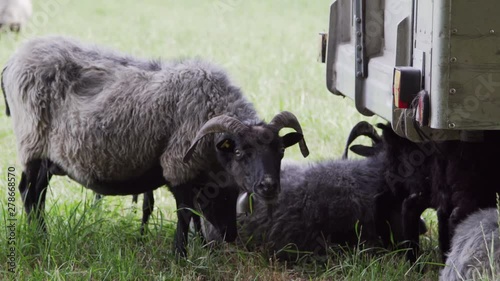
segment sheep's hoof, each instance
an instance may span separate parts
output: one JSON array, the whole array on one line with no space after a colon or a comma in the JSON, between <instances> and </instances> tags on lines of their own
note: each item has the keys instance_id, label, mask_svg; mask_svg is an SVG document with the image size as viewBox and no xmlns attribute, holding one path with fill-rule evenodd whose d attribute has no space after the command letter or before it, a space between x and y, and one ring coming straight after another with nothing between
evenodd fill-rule
<instances>
[{"instance_id":1,"label":"sheep's hoof","mask_svg":"<svg viewBox=\"0 0 500 281\"><path fill-rule=\"evenodd\" d=\"M174 239L174 244L173 251L177 259L183 259L187 257L187 253L186 248L184 244L185 243L178 243L180 242L176 239Z\"/></svg>"},{"instance_id":2,"label":"sheep's hoof","mask_svg":"<svg viewBox=\"0 0 500 281\"><path fill-rule=\"evenodd\" d=\"M185 248L184 247L180 248L181 247L175 247L174 250L175 258L179 263L187 258L187 252Z\"/></svg>"}]
</instances>

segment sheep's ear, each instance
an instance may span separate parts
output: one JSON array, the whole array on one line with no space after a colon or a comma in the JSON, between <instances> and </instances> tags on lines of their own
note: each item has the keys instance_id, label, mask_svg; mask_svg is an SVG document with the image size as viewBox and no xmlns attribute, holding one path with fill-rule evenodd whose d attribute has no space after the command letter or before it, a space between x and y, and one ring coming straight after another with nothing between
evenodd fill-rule
<instances>
[{"instance_id":1,"label":"sheep's ear","mask_svg":"<svg viewBox=\"0 0 500 281\"><path fill-rule=\"evenodd\" d=\"M183 158L183 162L185 163L189 162L200 139L197 139L197 140L193 142L191 146L185 154Z\"/></svg>"},{"instance_id":2,"label":"sheep's ear","mask_svg":"<svg viewBox=\"0 0 500 281\"><path fill-rule=\"evenodd\" d=\"M216 144L216 148L221 151L226 152L233 152L235 148L235 144L234 140L227 138L226 138Z\"/></svg>"},{"instance_id":3,"label":"sheep's ear","mask_svg":"<svg viewBox=\"0 0 500 281\"><path fill-rule=\"evenodd\" d=\"M376 149L373 147L361 145L352 145L350 148L351 151L361 156L368 157L372 156L376 154Z\"/></svg>"},{"instance_id":4,"label":"sheep's ear","mask_svg":"<svg viewBox=\"0 0 500 281\"><path fill-rule=\"evenodd\" d=\"M295 132L291 132L283 136L282 139L283 143L285 148L292 146L296 144L300 141L303 140L303 135L300 133Z\"/></svg>"},{"instance_id":5,"label":"sheep's ear","mask_svg":"<svg viewBox=\"0 0 500 281\"><path fill-rule=\"evenodd\" d=\"M195 137L190 147L184 156L183 160L186 164L190 160L199 141L208 135L216 133L222 133L226 132L230 133L235 134L241 133L248 130L249 127L236 118L224 115L220 115L209 120L200 128Z\"/></svg>"}]
</instances>

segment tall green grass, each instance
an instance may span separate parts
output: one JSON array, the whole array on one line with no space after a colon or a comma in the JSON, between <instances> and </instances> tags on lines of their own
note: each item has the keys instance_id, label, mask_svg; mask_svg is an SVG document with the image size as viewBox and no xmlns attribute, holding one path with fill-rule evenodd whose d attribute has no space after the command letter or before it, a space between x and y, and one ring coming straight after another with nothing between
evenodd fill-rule
<instances>
[{"instance_id":1,"label":"tall green grass","mask_svg":"<svg viewBox=\"0 0 500 281\"><path fill-rule=\"evenodd\" d=\"M325 84L325 66L317 62L318 32L327 30L330 0L264 1L222 0L217 1L129 0L86 1L68 0L34 0L34 15L29 25L20 35L0 34L0 67L24 39L49 34L63 34L115 48L136 56L155 58L201 57L223 65L257 108L260 115L268 120L279 111L288 110L294 112L301 122L311 153L309 161L337 157L341 154L349 130L357 122L363 119L373 123L381 120L376 118L363 118L354 108L352 101L334 96L327 91ZM430 231L423 239L425 254L417 265L422 271L408 265L399 253L389 252L379 255L369 254L362 250L331 251L326 259L302 259L293 263L280 262L257 252L249 252L234 244L206 247L194 236L190 241L187 260L177 261L173 255L172 247L176 218L174 200L166 188L156 191L156 208L149 226L149 232L143 239L139 237L140 207L132 205L130 197L106 197L98 204L92 203L93 194L67 178L55 177L51 181L47 197L46 215L49 234L43 237L25 222L20 195L16 194L17 217L16 232L16 274L10 274L6 265L8 248L4 233L7 223L7 168L16 166L17 182L21 173L16 156L16 148L10 120L3 114L5 107L0 97L0 245L0 280L311 280L432 280L436 278L439 266L422 264L437 261L435 217L432 212L426 216L431 225ZM284 158L303 161L297 148L292 148Z\"/></svg>"}]
</instances>

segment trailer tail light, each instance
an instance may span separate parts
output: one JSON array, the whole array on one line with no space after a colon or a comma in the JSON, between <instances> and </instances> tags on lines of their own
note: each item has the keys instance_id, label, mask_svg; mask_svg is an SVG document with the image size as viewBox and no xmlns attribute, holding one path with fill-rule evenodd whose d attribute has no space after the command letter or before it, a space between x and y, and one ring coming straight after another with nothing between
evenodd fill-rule
<instances>
[{"instance_id":1,"label":"trailer tail light","mask_svg":"<svg viewBox=\"0 0 500 281\"><path fill-rule=\"evenodd\" d=\"M395 67L393 75L393 91L394 103L395 107L400 108L409 108L410 105L422 88L422 79L421 72L419 69L412 67Z\"/></svg>"},{"instance_id":2,"label":"trailer tail light","mask_svg":"<svg viewBox=\"0 0 500 281\"><path fill-rule=\"evenodd\" d=\"M429 122L430 108L430 99L428 94L425 90L421 90L418 94L418 102L415 119L416 119L420 126L428 126Z\"/></svg>"}]
</instances>

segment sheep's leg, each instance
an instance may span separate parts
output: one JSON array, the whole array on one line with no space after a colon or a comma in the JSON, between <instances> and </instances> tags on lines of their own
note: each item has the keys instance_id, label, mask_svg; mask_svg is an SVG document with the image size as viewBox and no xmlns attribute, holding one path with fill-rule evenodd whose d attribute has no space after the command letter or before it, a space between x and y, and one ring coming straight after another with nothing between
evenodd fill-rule
<instances>
[{"instance_id":1,"label":"sheep's leg","mask_svg":"<svg viewBox=\"0 0 500 281\"><path fill-rule=\"evenodd\" d=\"M194 216L193 214L193 223L195 231L196 234L200 237L202 244L207 244L206 239L203 233L201 224L201 220L200 216L195 214Z\"/></svg>"},{"instance_id":2,"label":"sheep's leg","mask_svg":"<svg viewBox=\"0 0 500 281\"><path fill-rule=\"evenodd\" d=\"M140 231L141 235L144 235L145 229L145 227L153 211L154 207L154 196L153 191L150 191L143 193L144 198L143 205L143 214L141 226L141 230Z\"/></svg>"},{"instance_id":3,"label":"sheep's leg","mask_svg":"<svg viewBox=\"0 0 500 281\"><path fill-rule=\"evenodd\" d=\"M174 250L176 254L182 257L186 257L186 248L189 228L189 224L192 218L193 202L194 195L190 186L186 185L181 185L170 189L172 192L176 200L177 212L177 219L178 217L176 233L174 240Z\"/></svg>"},{"instance_id":4,"label":"sheep's leg","mask_svg":"<svg viewBox=\"0 0 500 281\"><path fill-rule=\"evenodd\" d=\"M33 220L37 220L42 230L45 231L45 224L43 220L43 215L42 215L45 198L45 193L46 187L50 178L46 163L41 160L33 160L26 164L26 169L22 174L21 180L19 186L19 188L27 215L30 224Z\"/></svg>"},{"instance_id":5,"label":"sheep's leg","mask_svg":"<svg viewBox=\"0 0 500 281\"><path fill-rule=\"evenodd\" d=\"M470 202L463 203L458 206L454 208L449 216L448 224L449 240L455 234L455 230L458 225L459 224L469 215L474 212L478 210L477 204L474 203L476 202L468 201ZM445 248L446 252L450 249L450 242L448 239L448 248Z\"/></svg>"},{"instance_id":6,"label":"sheep's leg","mask_svg":"<svg viewBox=\"0 0 500 281\"><path fill-rule=\"evenodd\" d=\"M103 197L104 196L98 193L95 193L94 200L94 204L97 204Z\"/></svg>"},{"instance_id":7,"label":"sheep's leg","mask_svg":"<svg viewBox=\"0 0 500 281\"><path fill-rule=\"evenodd\" d=\"M451 198L453 185L449 181L450 179L448 175L452 175L455 174L452 169L457 168L453 165L449 165L450 163L444 158L436 158L433 166L438 168L432 171L432 175L433 181L432 185L434 196L433 194L434 200L438 200L433 205L437 206L438 231L439 237L438 236L439 247L441 251L441 258L444 264L446 259L446 255L450 247L450 241L451 235L449 232L449 219L453 203Z\"/></svg>"},{"instance_id":8,"label":"sheep's leg","mask_svg":"<svg viewBox=\"0 0 500 281\"><path fill-rule=\"evenodd\" d=\"M177 213L178 220L175 239L174 244L176 254L181 255L179 256L185 257L187 253L186 254L187 236L188 238L189 223L185 223L191 218L192 214L190 210L185 210L185 205L181 204L178 204L178 208Z\"/></svg>"},{"instance_id":9,"label":"sheep's leg","mask_svg":"<svg viewBox=\"0 0 500 281\"><path fill-rule=\"evenodd\" d=\"M391 202L393 201L391 195L387 192L375 195L375 211L374 215L375 219L375 227L377 235L381 237L383 245L387 248L392 245L391 236L391 227L388 223L392 206L395 205Z\"/></svg>"},{"instance_id":10,"label":"sheep's leg","mask_svg":"<svg viewBox=\"0 0 500 281\"><path fill-rule=\"evenodd\" d=\"M196 234L197 233L202 235L201 220L199 216L194 215L193 218L193 223Z\"/></svg>"},{"instance_id":11,"label":"sheep's leg","mask_svg":"<svg viewBox=\"0 0 500 281\"><path fill-rule=\"evenodd\" d=\"M25 171L23 171L21 175L21 178L18 187L19 191L21 194L21 196L24 204L24 193L26 192L27 186L27 175Z\"/></svg>"},{"instance_id":12,"label":"sheep's leg","mask_svg":"<svg viewBox=\"0 0 500 281\"><path fill-rule=\"evenodd\" d=\"M451 213L448 208L440 207L437 211L438 224L439 242L439 247L441 251L441 257L444 264L446 260L446 255L448 251L450 248L450 243L449 220Z\"/></svg>"},{"instance_id":13,"label":"sheep's leg","mask_svg":"<svg viewBox=\"0 0 500 281\"><path fill-rule=\"evenodd\" d=\"M26 170L22 174L21 180L19 185L19 189L21 194L25 209L26 213L30 215L35 203L37 202L36 197L36 184L39 171L41 167L41 160L30 161L26 166ZM29 218L31 222L31 217L29 217Z\"/></svg>"},{"instance_id":14,"label":"sheep's leg","mask_svg":"<svg viewBox=\"0 0 500 281\"><path fill-rule=\"evenodd\" d=\"M406 254L407 259L414 264L419 253L419 228L420 216L425 209L426 204L424 199L420 195L416 194L413 194L404 200L402 207L403 227L403 234L406 241L406 245L409 249Z\"/></svg>"},{"instance_id":15,"label":"sheep's leg","mask_svg":"<svg viewBox=\"0 0 500 281\"><path fill-rule=\"evenodd\" d=\"M35 214L37 215L37 220L39 221L43 231L46 232L46 226L44 218L45 203L46 199L47 188L51 178L53 175L50 170L51 163L49 159L44 159L40 170L38 176L36 187L37 203L36 207L37 207Z\"/></svg>"}]
</instances>

